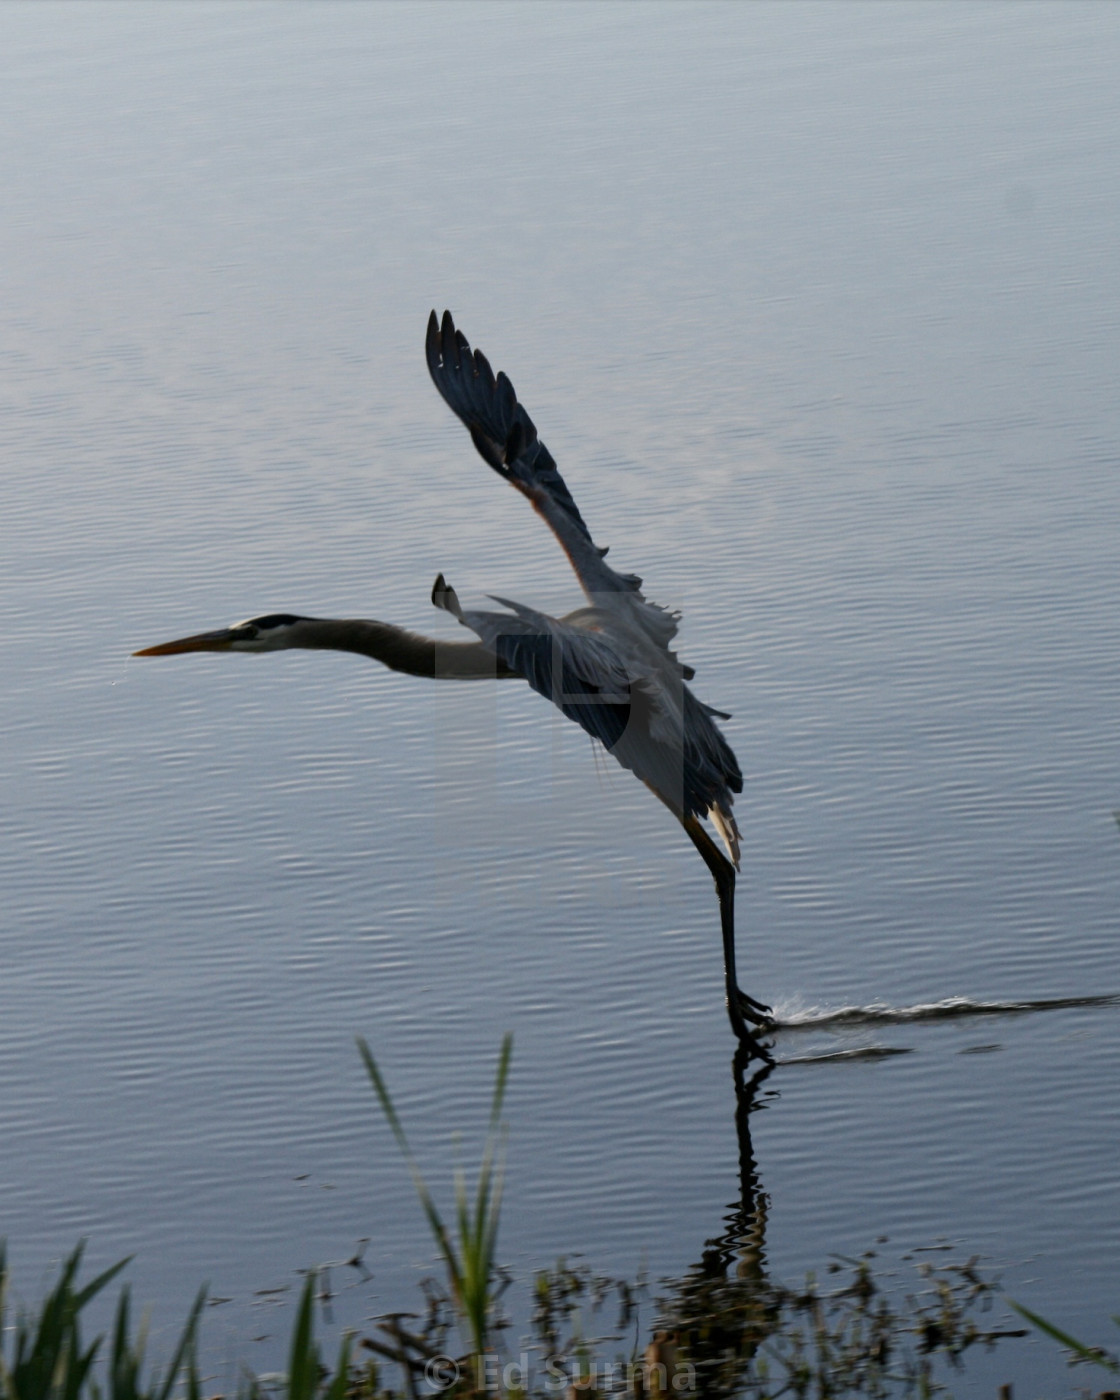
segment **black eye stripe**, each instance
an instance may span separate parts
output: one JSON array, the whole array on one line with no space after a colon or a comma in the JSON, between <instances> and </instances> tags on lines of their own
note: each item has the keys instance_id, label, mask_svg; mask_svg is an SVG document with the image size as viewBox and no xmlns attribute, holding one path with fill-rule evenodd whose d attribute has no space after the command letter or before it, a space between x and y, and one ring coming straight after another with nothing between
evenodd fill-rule
<instances>
[{"instance_id":1,"label":"black eye stripe","mask_svg":"<svg viewBox=\"0 0 1120 1400\"><path fill-rule=\"evenodd\" d=\"M255 628L259 631L264 631L294 624L300 620L299 616L288 614L273 614L260 617L252 618L242 625Z\"/></svg>"}]
</instances>

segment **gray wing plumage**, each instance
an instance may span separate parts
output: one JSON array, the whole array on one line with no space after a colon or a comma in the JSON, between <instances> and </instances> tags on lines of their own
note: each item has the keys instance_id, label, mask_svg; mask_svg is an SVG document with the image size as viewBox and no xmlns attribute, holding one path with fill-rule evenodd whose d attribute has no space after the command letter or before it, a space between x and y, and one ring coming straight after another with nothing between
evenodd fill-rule
<instances>
[{"instance_id":1,"label":"gray wing plumage","mask_svg":"<svg viewBox=\"0 0 1120 1400\"><path fill-rule=\"evenodd\" d=\"M534 492L543 492L563 516L565 527L591 545L591 535L550 453L538 436L537 431L504 371L495 376L483 352L472 351L464 334L455 328L450 313L446 311L440 324L433 309L429 320L426 342L427 363L433 382L447 404L466 426L480 455L496 472L532 498Z\"/></svg>"},{"instance_id":2,"label":"gray wing plumage","mask_svg":"<svg viewBox=\"0 0 1120 1400\"><path fill-rule=\"evenodd\" d=\"M507 613L464 611L459 618L512 670L523 676L531 687L613 752L627 729L631 709L632 684L624 665L609 644L563 622L507 599L496 597L492 600L511 610Z\"/></svg>"},{"instance_id":3,"label":"gray wing plumage","mask_svg":"<svg viewBox=\"0 0 1120 1400\"><path fill-rule=\"evenodd\" d=\"M712 718L721 714L697 699L681 679L668 692L663 677L637 675L609 639L505 598L493 599L511 611L504 613L462 610L455 593L440 575L433 591L433 601L453 614L480 638L483 644L536 691L603 744L615 759L649 786L680 817L711 815L723 835L733 859L738 861L737 833L731 812L732 794L742 791L742 777L736 757Z\"/></svg>"},{"instance_id":4,"label":"gray wing plumage","mask_svg":"<svg viewBox=\"0 0 1120 1400\"><path fill-rule=\"evenodd\" d=\"M734 861L738 865L738 834L732 813L733 794L742 790L741 769L714 719L728 717L698 701L684 683L693 674L668 647L677 632L677 616L643 598L639 577L617 573L607 565L554 461L504 372L495 376L484 354L472 348L447 311L440 322L433 310L427 327L427 364L436 389L467 428L480 455L500 475L522 492L547 522L564 549L592 606L560 620L497 597L508 613L464 611L442 577L436 581L432 602L454 613L510 669L606 747L615 759L649 786L679 818L710 816Z\"/></svg>"},{"instance_id":5,"label":"gray wing plumage","mask_svg":"<svg viewBox=\"0 0 1120 1400\"><path fill-rule=\"evenodd\" d=\"M441 396L467 428L480 455L496 472L526 495L551 528L567 554L585 593L595 606L611 612L667 650L677 630L677 615L643 598L639 576L615 572L605 561L606 549L598 549L555 463L504 372L495 376L483 352L472 349L464 334L456 328L448 311L439 322L433 310L428 323L426 350L429 372Z\"/></svg>"},{"instance_id":6,"label":"gray wing plumage","mask_svg":"<svg viewBox=\"0 0 1120 1400\"><path fill-rule=\"evenodd\" d=\"M460 619L508 666L606 748L618 762L647 784L680 817L712 815L726 837L732 858L737 859L737 834L731 813L732 795L742 791L742 776L735 755L712 718L717 713L696 698L682 680L675 685L676 695L667 694L663 680L633 674L610 642L504 598L494 598L513 614L465 611Z\"/></svg>"}]
</instances>

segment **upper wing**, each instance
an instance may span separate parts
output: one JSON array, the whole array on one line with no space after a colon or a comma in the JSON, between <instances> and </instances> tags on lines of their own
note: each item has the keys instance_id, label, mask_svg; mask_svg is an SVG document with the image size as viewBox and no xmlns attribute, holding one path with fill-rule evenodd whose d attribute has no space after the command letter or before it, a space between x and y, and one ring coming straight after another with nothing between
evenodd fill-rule
<instances>
[{"instance_id":1,"label":"upper wing","mask_svg":"<svg viewBox=\"0 0 1120 1400\"><path fill-rule=\"evenodd\" d=\"M530 686L612 751L628 727L632 698L631 681L623 664L610 645L560 621L507 599L495 597L494 601L512 610L505 614L474 611L459 612L458 616L509 669L523 676Z\"/></svg>"},{"instance_id":2,"label":"upper wing","mask_svg":"<svg viewBox=\"0 0 1120 1400\"><path fill-rule=\"evenodd\" d=\"M431 377L442 397L468 429L475 446L490 466L527 496L552 529L569 558L585 593L595 606L615 614L666 650L677 629L677 616L643 598L640 577L618 574L605 563L606 550L596 547L575 502L527 412L518 401L511 382L503 372L495 377L483 352L472 350L464 334L455 328L450 312L445 311L441 323L433 310L428 323L426 353Z\"/></svg>"},{"instance_id":3,"label":"upper wing","mask_svg":"<svg viewBox=\"0 0 1120 1400\"><path fill-rule=\"evenodd\" d=\"M538 439L537 431L504 372L495 377L482 351L472 351L466 337L454 327L450 312L445 311L441 327L433 310L428 324L426 350L429 372L443 399L466 426L479 453L491 467L525 493L540 508L535 492L545 495L562 516L563 534L556 530L566 548L565 534L570 533L589 545L592 537L546 446Z\"/></svg>"},{"instance_id":4,"label":"upper wing","mask_svg":"<svg viewBox=\"0 0 1120 1400\"><path fill-rule=\"evenodd\" d=\"M610 640L502 597L493 599L511 611L502 613L462 610L454 590L440 574L433 588L432 603L452 614L479 637L489 652L593 737L599 739L622 766L634 772L680 817L710 815L726 842L732 861L738 863L737 833L732 812L733 794L742 790L742 778L735 756L712 718L720 714L696 699L681 679L670 687L634 672Z\"/></svg>"}]
</instances>

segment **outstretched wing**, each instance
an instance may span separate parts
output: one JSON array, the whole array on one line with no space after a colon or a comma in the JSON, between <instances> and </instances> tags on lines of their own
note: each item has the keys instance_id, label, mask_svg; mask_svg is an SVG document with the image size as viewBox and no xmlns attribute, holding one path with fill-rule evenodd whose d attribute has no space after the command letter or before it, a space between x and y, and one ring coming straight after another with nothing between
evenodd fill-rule
<instances>
[{"instance_id":1,"label":"outstretched wing","mask_svg":"<svg viewBox=\"0 0 1120 1400\"><path fill-rule=\"evenodd\" d=\"M454 591L441 574L435 582L431 599L476 634L491 653L605 747L619 763L645 782L681 820L691 816L710 816L724 840L733 863L738 864L738 834L732 814L733 794L742 790L742 778L735 756L712 718L720 713L698 701L681 679L667 691L663 679L655 683L633 671L609 639L507 599L494 597L509 613L463 610Z\"/></svg>"},{"instance_id":2,"label":"outstretched wing","mask_svg":"<svg viewBox=\"0 0 1120 1400\"><path fill-rule=\"evenodd\" d=\"M564 533L559 535L566 548L565 535L571 533L588 545L592 537L549 451L538 438L537 431L504 371L495 376L483 352L472 351L466 337L454 327L450 313L445 310L441 326L433 309L427 326L426 353L430 374L443 399L466 426L479 453L496 472L516 486L540 508L536 495L544 496L561 515Z\"/></svg>"},{"instance_id":3,"label":"outstretched wing","mask_svg":"<svg viewBox=\"0 0 1120 1400\"><path fill-rule=\"evenodd\" d=\"M445 585L441 575L432 599L455 614L510 670L522 676L531 687L610 750L614 750L625 732L631 714L632 686L624 664L610 645L566 623L499 596L492 600L511 610L508 614L459 609L454 592Z\"/></svg>"},{"instance_id":4,"label":"outstretched wing","mask_svg":"<svg viewBox=\"0 0 1120 1400\"><path fill-rule=\"evenodd\" d=\"M526 410L518 401L511 382L503 372L495 376L485 356L471 347L446 310L440 323L433 310L427 327L426 354L431 377L442 397L468 429L480 456L499 474L525 494L552 529L569 558L586 595L594 605L617 616L665 649L677 631L677 616L645 599L641 592L641 579L632 574L618 574L605 563L606 550L596 547L575 502Z\"/></svg>"}]
</instances>

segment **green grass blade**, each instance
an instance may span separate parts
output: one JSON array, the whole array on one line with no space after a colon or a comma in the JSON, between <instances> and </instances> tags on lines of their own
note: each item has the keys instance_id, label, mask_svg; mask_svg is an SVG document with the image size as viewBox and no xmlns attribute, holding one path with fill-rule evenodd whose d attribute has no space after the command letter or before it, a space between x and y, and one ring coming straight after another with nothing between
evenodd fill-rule
<instances>
[{"instance_id":1,"label":"green grass blade","mask_svg":"<svg viewBox=\"0 0 1120 1400\"><path fill-rule=\"evenodd\" d=\"M504 1035L496 1071L485 1144L472 1208L464 1171L455 1170L455 1221L458 1248L452 1240L421 1172L384 1079L365 1040L358 1037L358 1047L378 1099L410 1171L419 1198L448 1273L454 1304L476 1355L486 1348L493 1304L492 1287L503 1178L504 1139L501 1120L512 1054L512 1034Z\"/></svg>"},{"instance_id":2,"label":"green grass blade","mask_svg":"<svg viewBox=\"0 0 1120 1400\"><path fill-rule=\"evenodd\" d=\"M350 1364L352 1337L348 1334L342 1338L338 1360L334 1376L322 1400L345 1400L348 1391L350 1380Z\"/></svg>"},{"instance_id":3,"label":"green grass blade","mask_svg":"<svg viewBox=\"0 0 1120 1400\"><path fill-rule=\"evenodd\" d=\"M492 1135L497 1131L504 1099L512 1054L513 1040L512 1032L507 1032L504 1036L500 1052L498 1069L496 1074L489 1129Z\"/></svg>"},{"instance_id":4,"label":"green grass blade","mask_svg":"<svg viewBox=\"0 0 1120 1400\"><path fill-rule=\"evenodd\" d=\"M98 1293L108 1285L132 1260L133 1256L127 1256L108 1268L73 1296L74 1306L79 1312ZM71 1275L76 1271L78 1261L84 1248L84 1241L73 1256L74 1268Z\"/></svg>"},{"instance_id":5,"label":"green grass blade","mask_svg":"<svg viewBox=\"0 0 1120 1400\"><path fill-rule=\"evenodd\" d=\"M175 1353L169 1366L162 1386L153 1389L152 1400L169 1400L176 1381L187 1359L188 1390L192 1384L191 1378L195 1369L193 1355L199 1320L205 1305L208 1289L204 1286L199 1292L190 1312ZM193 1375L194 1388L197 1389L197 1375Z\"/></svg>"},{"instance_id":6,"label":"green grass blade","mask_svg":"<svg viewBox=\"0 0 1120 1400\"><path fill-rule=\"evenodd\" d=\"M1012 1300L1011 1305L1020 1315L1038 1329L1078 1356L1081 1360L1094 1364L1115 1373L1120 1373L1120 1364L1110 1357L1101 1353L1100 1349L1090 1347L1074 1338L1064 1331L1024 1306Z\"/></svg>"},{"instance_id":7,"label":"green grass blade","mask_svg":"<svg viewBox=\"0 0 1120 1400\"><path fill-rule=\"evenodd\" d=\"M136 1395L139 1369L142 1363L141 1349L132 1347L130 1343L130 1290L124 1286L120 1292L113 1330L108 1366L108 1379L112 1400L129 1400Z\"/></svg>"},{"instance_id":8,"label":"green grass blade","mask_svg":"<svg viewBox=\"0 0 1120 1400\"><path fill-rule=\"evenodd\" d=\"M318 1386L319 1365L318 1354L314 1340L313 1313L316 1276L313 1271L308 1273L302 1293L292 1337L289 1359L287 1400L313 1400Z\"/></svg>"},{"instance_id":9,"label":"green grass blade","mask_svg":"<svg viewBox=\"0 0 1120 1400\"><path fill-rule=\"evenodd\" d=\"M454 1293L462 1294L462 1270L443 1220L420 1170L384 1080L366 1041L361 1037L357 1037L359 1050L383 1111L409 1168L412 1179L431 1231L451 1277Z\"/></svg>"}]
</instances>

